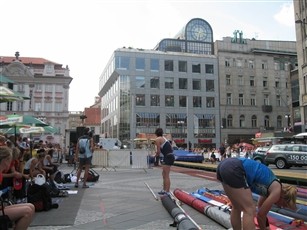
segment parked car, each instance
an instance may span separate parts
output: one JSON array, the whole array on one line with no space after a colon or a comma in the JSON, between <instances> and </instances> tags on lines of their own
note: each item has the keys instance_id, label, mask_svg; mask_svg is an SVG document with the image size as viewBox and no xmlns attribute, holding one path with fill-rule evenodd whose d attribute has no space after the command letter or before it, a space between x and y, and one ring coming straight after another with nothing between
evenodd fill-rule
<instances>
[{"instance_id":1,"label":"parked car","mask_svg":"<svg viewBox=\"0 0 307 230\"><path fill-rule=\"evenodd\" d=\"M269 164L265 163L264 158L265 160L267 150L271 147L269 146L264 146L262 147L258 147L252 154L252 159L254 159L254 160L264 164L267 165Z\"/></svg>"},{"instance_id":2,"label":"parked car","mask_svg":"<svg viewBox=\"0 0 307 230\"><path fill-rule=\"evenodd\" d=\"M292 166L303 166L307 165L307 145L305 144L276 144L278 145L274 145L267 151L265 159L265 163L270 164L275 164L277 168L282 169L289 168Z\"/></svg>"}]
</instances>

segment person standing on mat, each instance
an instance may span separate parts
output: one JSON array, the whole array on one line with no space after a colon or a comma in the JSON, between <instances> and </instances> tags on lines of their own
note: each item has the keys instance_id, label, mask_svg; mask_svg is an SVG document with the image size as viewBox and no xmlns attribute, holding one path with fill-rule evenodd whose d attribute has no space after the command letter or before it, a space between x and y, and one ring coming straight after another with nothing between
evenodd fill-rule
<instances>
[{"instance_id":1,"label":"person standing on mat","mask_svg":"<svg viewBox=\"0 0 307 230\"><path fill-rule=\"evenodd\" d=\"M220 162L217 168L217 179L222 182L223 187L226 194L229 198L232 204L231 217L231 223L234 230L249 229L255 229L254 217L257 216L257 221L260 229L267 229L269 226L267 215L271 208L274 204L278 206L296 210L296 201L297 187L290 185L281 183L274 174L270 168L263 164L253 160L244 158L227 158ZM258 210L256 214L256 208L253 200L252 193L260 195L258 202ZM243 213L242 224L241 221L241 211Z\"/></svg>"},{"instance_id":2,"label":"person standing on mat","mask_svg":"<svg viewBox=\"0 0 307 230\"><path fill-rule=\"evenodd\" d=\"M163 129L161 128L157 128L155 132L155 133L157 137L155 141L156 147L156 157L159 157L161 152L162 153L164 157L162 165L163 190L159 191L159 195L163 195L169 192L171 183L170 180L170 168L174 163L175 158L173 153L173 149L171 144L163 135Z\"/></svg>"},{"instance_id":3,"label":"person standing on mat","mask_svg":"<svg viewBox=\"0 0 307 230\"><path fill-rule=\"evenodd\" d=\"M91 166L92 157L94 150L94 143L93 138L88 127L86 127L82 136L78 139L76 147L75 158L75 162L78 162L77 176L77 180L74 187L78 188L79 186L79 180L83 169L84 167L84 172L83 183L82 188L86 188L90 187L86 184L88 176L90 166ZM84 147L84 152L80 151L82 148L80 147Z\"/></svg>"}]
</instances>

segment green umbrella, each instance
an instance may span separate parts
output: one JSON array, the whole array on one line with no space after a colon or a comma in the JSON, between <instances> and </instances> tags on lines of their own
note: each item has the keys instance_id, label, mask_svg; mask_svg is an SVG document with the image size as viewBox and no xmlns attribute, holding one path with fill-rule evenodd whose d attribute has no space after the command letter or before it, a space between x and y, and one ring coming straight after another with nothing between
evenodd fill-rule
<instances>
[{"instance_id":1,"label":"green umbrella","mask_svg":"<svg viewBox=\"0 0 307 230\"><path fill-rule=\"evenodd\" d=\"M8 88L0 85L0 103L6 102L17 101L29 100L30 98L18 92Z\"/></svg>"},{"instance_id":2,"label":"green umbrella","mask_svg":"<svg viewBox=\"0 0 307 230\"><path fill-rule=\"evenodd\" d=\"M41 127L45 127L49 126L48 124L30 115L19 115L16 114L12 115L0 115L0 129L4 130L2 132L8 131L8 129L12 129L11 133L15 135L15 142L16 140L17 129L22 128L24 128L30 126Z\"/></svg>"}]
</instances>

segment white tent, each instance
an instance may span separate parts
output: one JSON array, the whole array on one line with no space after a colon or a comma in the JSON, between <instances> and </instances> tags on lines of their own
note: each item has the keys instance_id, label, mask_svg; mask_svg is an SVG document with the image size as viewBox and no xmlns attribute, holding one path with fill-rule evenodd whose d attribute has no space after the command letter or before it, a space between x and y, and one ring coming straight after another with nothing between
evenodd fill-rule
<instances>
[{"instance_id":1,"label":"white tent","mask_svg":"<svg viewBox=\"0 0 307 230\"><path fill-rule=\"evenodd\" d=\"M295 137L299 138L303 138L306 137L307 139L307 132L302 132L304 133L300 133L294 136Z\"/></svg>"}]
</instances>

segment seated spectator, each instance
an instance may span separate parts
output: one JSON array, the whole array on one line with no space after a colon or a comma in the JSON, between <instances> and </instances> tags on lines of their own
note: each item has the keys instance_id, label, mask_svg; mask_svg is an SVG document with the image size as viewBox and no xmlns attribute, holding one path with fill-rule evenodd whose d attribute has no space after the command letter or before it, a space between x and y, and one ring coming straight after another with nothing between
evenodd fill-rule
<instances>
[{"instance_id":1,"label":"seated spectator","mask_svg":"<svg viewBox=\"0 0 307 230\"><path fill-rule=\"evenodd\" d=\"M44 158L42 168L46 173L47 178L51 179L53 182L54 177L54 173L58 170L58 167L59 165L53 162L52 159L53 154L54 150L55 149L49 149L47 153Z\"/></svg>"},{"instance_id":2,"label":"seated spectator","mask_svg":"<svg viewBox=\"0 0 307 230\"><path fill-rule=\"evenodd\" d=\"M41 174L45 176L46 178L46 173L44 169L43 171L43 162L45 155L45 149L40 149L36 151L38 152L37 153L36 157L33 157L27 161L24 167L24 174L29 175L29 176L32 180L34 178L39 174Z\"/></svg>"},{"instance_id":3,"label":"seated spectator","mask_svg":"<svg viewBox=\"0 0 307 230\"><path fill-rule=\"evenodd\" d=\"M33 204L28 203L24 203L22 204L15 204L7 206L4 208L4 212L14 224L14 229L19 230L27 230L32 221L35 212L35 208ZM2 184L3 178L3 171L9 167L11 163L12 159L12 149L6 146L1 146L0 149L0 184Z\"/></svg>"},{"instance_id":4,"label":"seated spectator","mask_svg":"<svg viewBox=\"0 0 307 230\"><path fill-rule=\"evenodd\" d=\"M217 160L216 156L214 151L213 150L210 156L210 160L212 164L216 162Z\"/></svg>"}]
</instances>

